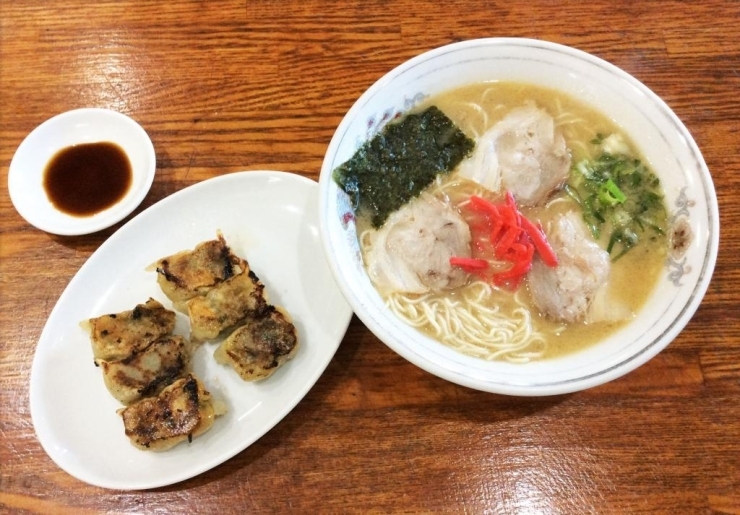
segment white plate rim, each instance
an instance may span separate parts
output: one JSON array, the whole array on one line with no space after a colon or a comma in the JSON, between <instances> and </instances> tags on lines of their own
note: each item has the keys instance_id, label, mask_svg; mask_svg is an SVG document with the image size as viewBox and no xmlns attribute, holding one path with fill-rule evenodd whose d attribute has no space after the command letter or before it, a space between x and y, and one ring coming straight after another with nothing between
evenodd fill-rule
<instances>
[{"instance_id":1,"label":"white plate rim","mask_svg":"<svg viewBox=\"0 0 740 515\"><path fill-rule=\"evenodd\" d=\"M219 446L217 433L226 431L217 418L214 428L189 444L201 446L194 450L183 444L163 453L149 453L134 448L123 433L122 423L117 434L111 434L112 444L129 462L100 464L109 458L105 453L85 456L81 460L75 453L93 452L82 447L93 445L94 434L88 434L86 442L72 441L76 436L60 436L61 421L49 422L56 410L44 396L51 387L43 374L52 368L51 360L75 360L74 367L81 356L89 358L81 370L94 369L89 341L77 326L78 320L60 320L84 290L102 256L112 251L123 252L118 247L143 230L157 230L156 216L170 213L189 199L205 198L211 191L226 188L235 191L253 189L257 192L244 196L258 203L256 195L265 200L285 197L285 216L276 209L272 218L285 218L282 222L270 222L271 212L254 221L266 227L255 230L266 242L263 231L270 231L271 223L283 230L282 237L302 237L303 251L301 255L314 269L305 281L332 278L325 261L318 236L317 183L300 175L276 171L257 170L231 173L197 183L166 197L129 221L98 248L78 271L58 299L40 336L33 360L30 380L29 397L32 421L42 447L57 465L71 475L87 483L105 488L128 490L150 489L177 483L195 476L217 466L247 448L284 418L301 401L328 366L344 336L352 315L351 308L334 284L322 282L324 290L317 302L300 299L274 281L276 273L266 266L275 249L262 249L262 271L250 258L248 249L245 256L266 285L270 301L290 309L297 306L302 313L292 312L302 341L295 357L264 382L269 391L263 394L268 400L271 396L285 401L283 406L266 414L269 420L262 420L258 431L245 430L238 434L243 440ZM255 387L253 383L244 383L228 367L212 364L212 357L207 356L207 366L215 370L217 391L240 388L239 392ZM111 421L109 408L121 407L106 391L98 370L93 370L98 385L90 385L89 402L105 404L105 419ZM141 292L128 291L125 282L137 282L123 275L112 288L110 296L120 291L124 297L140 298ZM169 306L152 276L152 288L141 294L154 297ZM95 308L82 308L89 316L118 311L120 305L95 313ZM141 473L137 476L127 469L127 479L117 477L121 466L134 467ZM84 350L73 349L69 358L59 350L69 351L73 343L84 346ZM297 254L283 258L300 268ZM170 459L179 453L185 457L172 458L178 467L168 468ZM261 396L259 405L251 409L258 413L264 412ZM85 411L71 400L68 408ZM312 365L310 370L300 371L301 363ZM285 383L289 378L300 379L300 384ZM61 377L54 386L64 389ZM242 413L241 417L248 421L251 413ZM296 224L295 235L288 234ZM281 254L290 254L283 246ZM213 384L205 384L213 392ZM216 346L202 352L210 353ZM225 401L231 402L227 391Z\"/></svg>"}]
</instances>

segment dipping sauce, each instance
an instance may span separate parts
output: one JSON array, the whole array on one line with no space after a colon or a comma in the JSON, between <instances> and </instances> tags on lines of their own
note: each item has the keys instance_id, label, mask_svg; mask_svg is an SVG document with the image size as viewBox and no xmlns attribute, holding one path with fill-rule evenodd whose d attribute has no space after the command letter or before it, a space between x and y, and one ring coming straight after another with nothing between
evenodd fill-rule
<instances>
[{"instance_id":1,"label":"dipping sauce","mask_svg":"<svg viewBox=\"0 0 740 515\"><path fill-rule=\"evenodd\" d=\"M121 147L111 142L98 142L74 145L63 149L54 155L47 165L43 177L43 185L47 195L54 206L61 211L70 215L82 217L91 216L112 206L118 202L126 195L132 184L132 168L128 157Z\"/></svg>"}]
</instances>

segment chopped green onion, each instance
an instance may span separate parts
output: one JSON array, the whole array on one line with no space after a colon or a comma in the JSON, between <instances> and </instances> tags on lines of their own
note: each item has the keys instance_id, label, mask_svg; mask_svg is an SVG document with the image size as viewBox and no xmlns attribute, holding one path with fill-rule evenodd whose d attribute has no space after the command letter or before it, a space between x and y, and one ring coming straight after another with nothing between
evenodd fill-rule
<instances>
[{"instance_id":1,"label":"chopped green onion","mask_svg":"<svg viewBox=\"0 0 740 515\"><path fill-rule=\"evenodd\" d=\"M602 152L594 159L584 159L574 164L564 192L582 208L583 219L595 240L600 241L604 237L603 245L615 260L640 243L642 236L651 239L657 236L666 237L667 212L659 179L647 166L638 159L627 154L628 148L626 144L620 145L620 151L617 155L606 151L607 143L620 138L598 134L592 141Z\"/></svg>"},{"instance_id":2,"label":"chopped green onion","mask_svg":"<svg viewBox=\"0 0 740 515\"><path fill-rule=\"evenodd\" d=\"M626 199L626 196L614 182L610 177L599 189L599 199L603 205L609 206L624 203Z\"/></svg>"}]
</instances>

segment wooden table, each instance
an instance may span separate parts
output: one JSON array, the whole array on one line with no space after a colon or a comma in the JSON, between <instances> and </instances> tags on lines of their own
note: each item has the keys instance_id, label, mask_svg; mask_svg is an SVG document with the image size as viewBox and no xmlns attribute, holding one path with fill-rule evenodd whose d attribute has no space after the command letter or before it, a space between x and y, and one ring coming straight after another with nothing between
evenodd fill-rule
<instances>
[{"instance_id":1,"label":"wooden table","mask_svg":"<svg viewBox=\"0 0 740 515\"><path fill-rule=\"evenodd\" d=\"M736 262L740 247L740 131L740 4L735 1L667 2L560 1L482 2L268 0L228 1L51 1L0 3L0 165L3 186L14 150L33 128L56 113L83 106L110 108L134 117L149 133L157 151L157 175L150 193L136 213L188 185L239 170L278 169L317 179L325 151L336 126L358 96L385 72L420 52L455 41L490 36L534 37L574 46L604 58L634 75L663 98L686 124L702 150L718 192L722 229L719 258L711 285L695 317L669 347L639 370L603 386L575 394L542 398L509 398L458 387L421 371L385 347L355 318L327 371L299 405L271 431L233 459L193 479L151 491L109 491L80 482L59 469L42 450L31 423L28 393L32 359L40 333L61 292L83 263L121 224L93 235L56 237L31 227L13 209L5 185L0 191L0 513L340 513L344 512L551 513L740 513L740 278Z\"/></svg>"}]
</instances>

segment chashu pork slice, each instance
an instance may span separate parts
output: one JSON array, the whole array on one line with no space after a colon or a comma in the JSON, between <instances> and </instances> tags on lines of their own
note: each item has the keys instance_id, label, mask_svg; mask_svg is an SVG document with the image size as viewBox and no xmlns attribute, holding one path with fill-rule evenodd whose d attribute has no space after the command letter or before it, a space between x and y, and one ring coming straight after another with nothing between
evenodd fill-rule
<instances>
[{"instance_id":1,"label":"chashu pork slice","mask_svg":"<svg viewBox=\"0 0 740 515\"><path fill-rule=\"evenodd\" d=\"M255 316L263 312L268 305L264 295L264 285L254 273L247 268L246 272L232 277L213 288L204 296L192 298L187 304L187 311L190 321L191 339L195 341L202 341L215 339L224 331L239 325L248 317Z\"/></svg>"},{"instance_id":2,"label":"chashu pork slice","mask_svg":"<svg viewBox=\"0 0 740 515\"><path fill-rule=\"evenodd\" d=\"M211 428L216 417L225 413L225 408L220 402L214 402L202 383L194 375L190 374L183 378L179 379L166 388L155 397L148 397L118 411L123 420L126 434L134 445L143 450L165 451L184 441L190 441Z\"/></svg>"},{"instance_id":3,"label":"chashu pork slice","mask_svg":"<svg viewBox=\"0 0 740 515\"><path fill-rule=\"evenodd\" d=\"M168 335L155 340L146 347L121 360L115 361L99 361L102 370L105 384L110 393L123 404L128 405L145 397L149 397L157 394L165 387L184 375L189 371L191 355L188 342L180 335Z\"/></svg>"},{"instance_id":4,"label":"chashu pork slice","mask_svg":"<svg viewBox=\"0 0 740 515\"><path fill-rule=\"evenodd\" d=\"M242 259L235 255L227 244L222 234L218 233L217 239L206 241L199 244L192 250L187 250L162 258L151 266L157 270L157 281L164 294L172 301L176 309L185 311L185 303L192 298L204 295L212 288L234 276L244 272L244 263Z\"/></svg>"},{"instance_id":5,"label":"chashu pork slice","mask_svg":"<svg viewBox=\"0 0 740 515\"><path fill-rule=\"evenodd\" d=\"M285 362L293 357L298 347L298 342L296 330L288 313L279 307L268 305L267 309L259 316L249 318L244 325L235 330L215 351L214 356L217 362L231 366L244 381L252 381L266 378L272 374Z\"/></svg>"},{"instance_id":6,"label":"chashu pork slice","mask_svg":"<svg viewBox=\"0 0 740 515\"><path fill-rule=\"evenodd\" d=\"M151 298L146 303L137 305L131 310L113 314L109 314L83 321L81 325L87 330L90 336L94 358L96 362L100 360L111 361L121 360L146 347L153 341L172 332L175 326L176 316L175 312L167 309L159 302Z\"/></svg>"}]
</instances>

